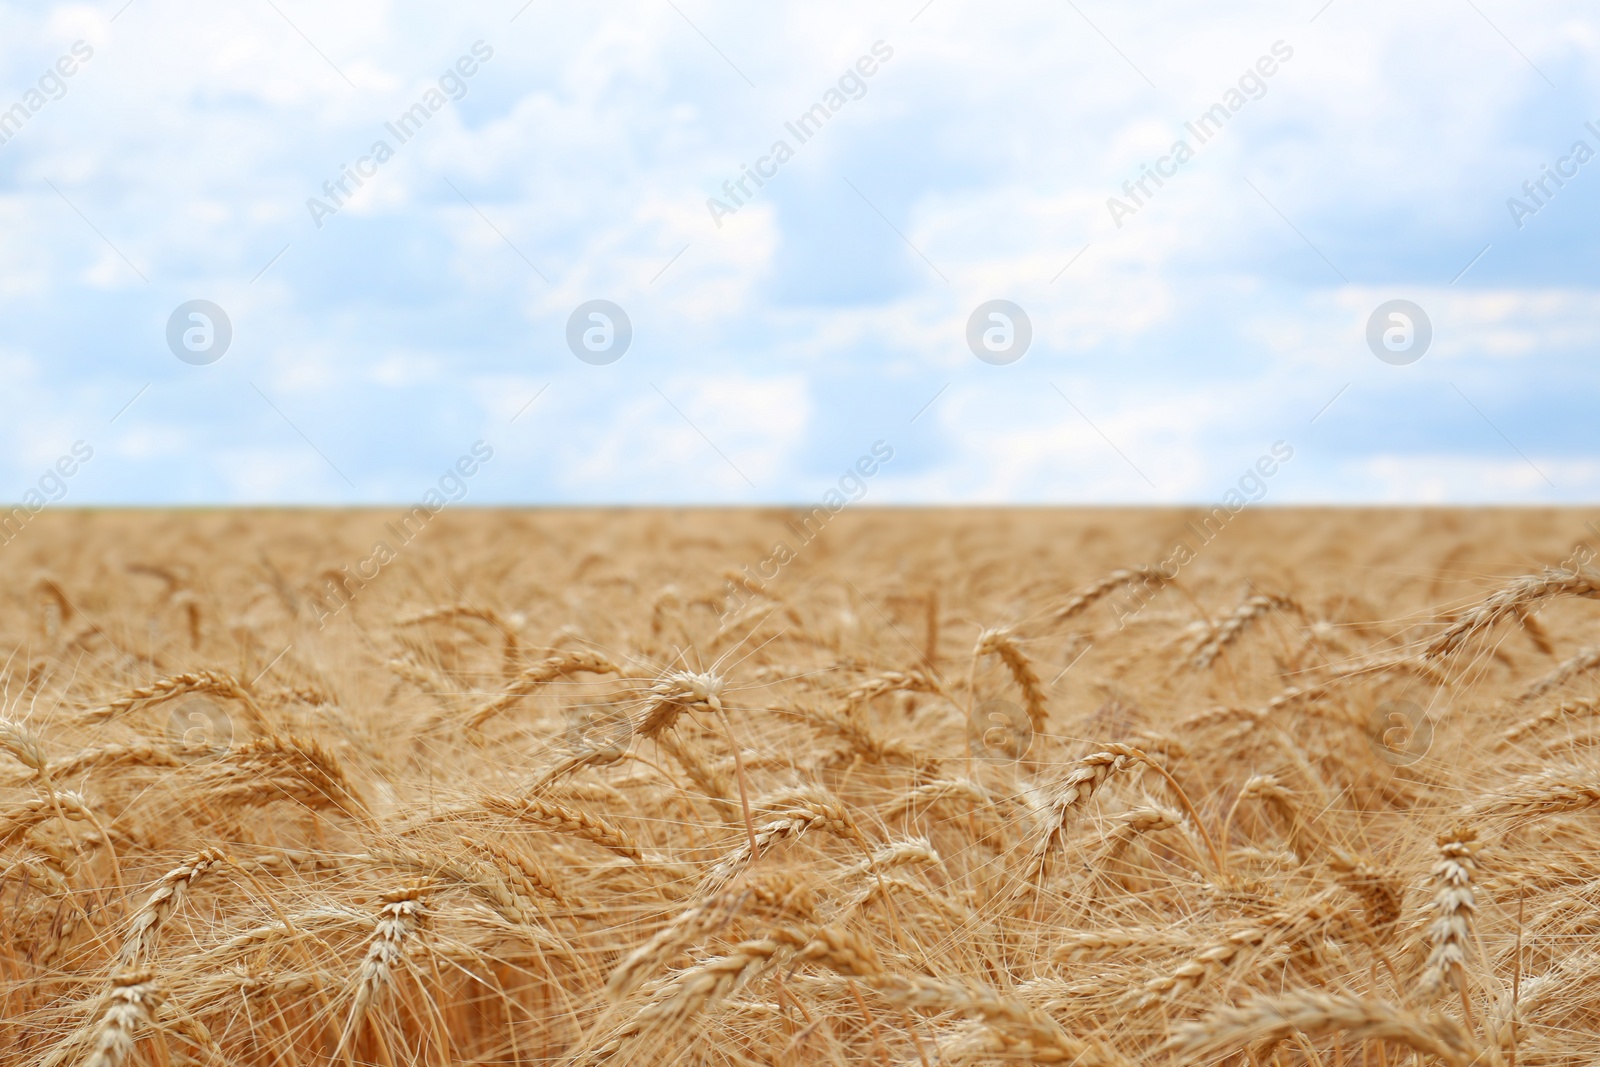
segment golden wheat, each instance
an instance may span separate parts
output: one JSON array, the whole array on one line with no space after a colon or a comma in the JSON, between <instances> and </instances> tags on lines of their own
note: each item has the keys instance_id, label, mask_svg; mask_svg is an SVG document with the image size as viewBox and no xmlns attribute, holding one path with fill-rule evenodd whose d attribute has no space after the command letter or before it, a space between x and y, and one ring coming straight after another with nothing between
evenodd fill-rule
<instances>
[{"instance_id":1,"label":"golden wheat","mask_svg":"<svg viewBox=\"0 0 1600 1067\"><path fill-rule=\"evenodd\" d=\"M506 1065L1062 1063L1562 1067L1600 1063L1600 748L1593 574L1552 568L1490 583L1512 559L1564 559L1579 518L1571 513L1250 510L1183 567L1182 584L1130 563L1184 528L1185 512L851 512L732 611L724 574L769 552L785 512L451 512L364 586L340 563L365 557L380 519L367 512L76 514L52 508L0 555L0 813L0 1061L20 1067L306 1067ZM974 743L974 711L1009 693L1034 731L1022 754ZM182 701L203 695L234 721L198 748L178 741ZM1398 756L1384 733L1397 700L1423 708L1431 731ZM324 618L330 581L356 598Z\"/></svg>"}]
</instances>

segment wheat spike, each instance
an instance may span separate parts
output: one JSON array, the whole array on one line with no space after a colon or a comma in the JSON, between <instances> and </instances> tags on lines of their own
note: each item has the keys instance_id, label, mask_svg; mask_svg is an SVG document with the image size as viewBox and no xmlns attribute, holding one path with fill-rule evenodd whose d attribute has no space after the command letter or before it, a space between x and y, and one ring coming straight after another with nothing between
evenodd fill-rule
<instances>
[{"instance_id":1,"label":"wheat spike","mask_svg":"<svg viewBox=\"0 0 1600 1067\"><path fill-rule=\"evenodd\" d=\"M1052 614L1052 622L1059 624L1069 621L1117 589L1137 583L1141 584L1152 593L1164 587L1172 581L1152 566L1141 566L1136 568L1120 569L1112 572L1077 592Z\"/></svg>"},{"instance_id":2,"label":"wheat spike","mask_svg":"<svg viewBox=\"0 0 1600 1067\"><path fill-rule=\"evenodd\" d=\"M133 919L120 951L120 962L125 966L134 967L154 954L161 926L181 905L185 894L202 875L224 861L223 853L214 849L203 849L164 876Z\"/></svg>"},{"instance_id":3,"label":"wheat spike","mask_svg":"<svg viewBox=\"0 0 1600 1067\"><path fill-rule=\"evenodd\" d=\"M1036 857L1042 859L1045 854L1064 843L1066 831L1086 807L1089 801L1110 776L1148 758L1138 750L1126 745L1115 744L1075 761L1071 769L1055 787L1049 801L1050 808L1046 831L1034 850Z\"/></svg>"},{"instance_id":4,"label":"wheat spike","mask_svg":"<svg viewBox=\"0 0 1600 1067\"><path fill-rule=\"evenodd\" d=\"M1468 828L1461 828L1440 836L1439 843L1440 858L1433 870L1435 893L1433 905L1435 918L1427 931L1431 947L1420 984L1420 991L1426 995L1437 992L1447 981L1459 985L1465 981L1465 964L1476 906L1473 880L1476 869L1476 833Z\"/></svg>"},{"instance_id":5,"label":"wheat spike","mask_svg":"<svg viewBox=\"0 0 1600 1067\"><path fill-rule=\"evenodd\" d=\"M1482 1062L1484 1052L1458 1023L1441 1016L1422 1017L1394 1006L1366 998L1304 990L1273 997L1257 996L1242 1006L1218 1009L1201 1021L1182 1024L1166 1047L1189 1062L1220 1052L1238 1051L1262 1042L1290 1037L1298 1032L1309 1035L1343 1031L1356 1040L1375 1039L1394 1041L1456 1067Z\"/></svg>"},{"instance_id":6,"label":"wheat spike","mask_svg":"<svg viewBox=\"0 0 1600 1067\"><path fill-rule=\"evenodd\" d=\"M809 888L789 873L749 874L738 884L707 897L662 928L614 969L607 982L607 993L615 1000L638 987L652 971L659 969L670 957L691 943L726 925L742 912L755 910L771 916L809 918L815 910L815 899Z\"/></svg>"},{"instance_id":7,"label":"wheat spike","mask_svg":"<svg viewBox=\"0 0 1600 1067\"><path fill-rule=\"evenodd\" d=\"M1197 648L1191 660L1190 667L1195 670L1203 670L1211 666L1218 656L1237 640L1252 621L1262 617L1272 610L1289 610L1301 615L1305 614L1298 604L1284 597L1272 595L1255 595L1247 598L1217 626Z\"/></svg>"},{"instance_id":8,"label":"wheat spike","mask_svg":"<svg viewBox=\"0 0 1600 1067\"><path fill-rule=\"evenodd\" d=\"M1516 704L1524 704L1558 688L1577 675L1590 673L1600 665L1600 645L1588 645L1580 649L1554 669L1527 686L1512 701Z\"/></svg>"},{"instance_id":9,"label":"wheat spike","mask_svg":"<svg viewBox=\"0 0 1600 1067\"><path fill-rule=\"evenodd\" d=\"M1600 578L1588 572L1547 568L1543 572L1514 579L1470 609L1461 613L1445 630L1429 641L1420 655L1424 660L1438 659L1450 655L1471 639L1491 629L1505 619L1520 616L1529 606L1552 598L1572 596L1590 598L1600 597Z\"/></svg>"},{"instance_id":10,"label":"wheat spike","mask_svg":"<svg viewBox=\"0 0 1600 1067\"><path fill-rule=\"evenodd\" d=\"M764 852L773 842L784 839L797 839L812 830L824 831L853 841L864 848L867 841L845 808L835 800L815 790L797 788L759 799L752 807L767 820L755 832L755 848ZM753 857L750 843L746 841L718 863L707 876L704 885L708 890L719 886L750 863Z\"/></svg>"},{"instance_id":11,"label":"wheat spike","mask_svg":"<svg viewBox=\"0 0 1600 1067\"><path fill-rule=\"evenodd\" d=\"M589 841L638 863L644 863L645 859L639 845L616 825L598 816L538 797L512 797L489 795L480 799L482 810L534 825L551 832L573 836Z\"/></svg>"},{"instance_id":12,"label":"wheat spike","mask_svg":"<svg viewBox=\"0 0 1600 1067\"><path fill-rule=\"evenodd\" d=\"M550 657L520 673L508 682L503 693L474 711L464 724L470 729L477 729L490 719L541 687L553 681L579 673L620 674L621 670L604 655L583 650L565 652ZM441 716L432 721L443 721Z\"/></svg>"},{"instance_id":13,"label":"wheat spike","mask_svg":"<svg viewBox=\"0 0 1600 1067\"><path fill-rule=\"evenodd\" d=\"M74 792L58 791L48 797L31 799L18 806L0 812L0 845L9 844L38 825L60 815L68 819L92 819L92 815L83 797Z\"/></svg>"},{"instance_id":14,"label":"wheat spike","mask_svg":"<svg viewBox=\"0 0 1600 1067\"><path fill-rule=\"evenodd\" d=\"M1045 1063L1074 1063L1090 1067L1118 1064L1122 1059L1090 1043L1070 1037L1048 1016L973 980L936 979L887 971L872 948L858 936L836 928L825 927L813 932L798 953L799 959L830 967L842 974L862 978L864 983L898 1007L939 1013L948 1012L981 1020L991 1031L1006 1055Z\"/></svg>"},{"instance_id":15,"label":"wheat spike","mask_svg":"<svg viewBox=\"0 0 1600 1067\"><path fill-rule=\"evenodd\" d=\"M1010 629L985 630L980 636L974 651L975 657L990 654L998 655L1004 663L1023 696L1026 711L1035 734L1043 733L1048 725L1048 710L1042 684L1030 661Z\"/></svg>"},{"instance_id":16,"label":"wheat spike","mask_svg":"<svg viewBox=\"0 0 1600 1067\"><path fill-rule=\"evenodd\" d=\"M237 701L245 710L252 724L262 733L270 733L270 727L262 711L249 691L233 676L223 671L201 670L160 678L144 686L129 689L116 699L83 714L80 720L85 725L97 725L111 721L144 702L165 700L191 693L208 693Z\"/></svg>"},{"instance_id":17,"label":"wheat spike","mask_svg":"<svg viewBox=\"0 0 1600 1067\"><path fill-rule=\"evenodd\" d=\"M1222 936L1207 940L1196 949L1187 952L1183 962L1144 982L1124 995L1121 1001L1137 1009L1173 1000L1196 989L1249 956L1252 950L1264 951L1306 939L1310 932L1339 917L1338 910L1329 907L1330 896L1338 890L1328 890L1293 905L1278 909L1253 922L1238 925Z\"/></svg>"},{"instance_id":18,"label":"wheat spike","mask_svg":"<svg viewBox=\"0 0 1600 1067\"><path fill-rule=\"evenodd\" d=\"M1377 867L1363 857L1337 853L1328 861L1336 881L1362 900L1368 925L1383 940L1392 935L1401 914L1404 895L1404 885L1394 872Z\"/></svg>"},{"instance_id":19,"label":"wheat spike","mask_svg":"<svg viewBox=\"0 0 1600 1067\"><path fill-rule=\"evenodd\" d=\"M166 997L149 969L137 969L122 973L114 978L108 1004L101 1016L94 1038L93 1050L84 1061L84 1067L120 1067L130 1061L135 1049L139 1030L152 1024L155 1012Z\"/></svg>"},{"instance_id":20,"label":"wheat spike","mask_svg":"<svg viewBox=\"0 0 1600 1067\"><path fill-rule=\"evenodd\" d=\"M1471 817L1534 817L1584 810L1600 804L1600 784L1589 773L1576 769L1550 768L1540 773L1516 779L1508 787L1473 804L1466 811Z\"/></svg>"},{"instance_id":21,"label":"wheat spike","mask_svg":"<svg viewBox=\"0 0 1600 1067\"><path fill-rule=\"evenodd\" d=\"M887 842L873 851L870 857L852 868L853 873L862 874L884 871L907 865L936 867L943 863L942 858L926 838Z\"/></svg>"},{"instance_id":22,"label":"wheat spike","mask_svg":"<svg viewBox=\"0 0 1600 1067\"><path fill-rule=\"evenodd\" d=\"M199 786L215 797L225 797L237 805L258 805L281 799L291 799L314 809L333 809L365 817L369 809L351 784L339 760L316 740L290 735L270 735L233 748L219 760L206 766L197 779Z\"/></svg>"},{"instance_id":23,"label":"wheat spike","mask_svg":"<svg viewBox=\"0 0 1600 1067\"><path fill-rule=\"evenodd\" d=\"M769 969L784 956L805 945L809 938L804 930L781 926L760 938L739 942L726 954L705 961L681 973L658 991L651 1001L638 1011L596 1054L598 1058L608 1058L629 1042L657 1030L682 1026L695 1015L715 1005L760 972Z\"/></svg>"},{"instance_id":24,"label":"wheat spike","mask_svg":"<svg viewBox=\"0 0 1600 1067\"><path fill-rule=\"evenodd\" d=\"M0 717L0 750L7 752L29 769L36 772L48 773L48 765L43 746L38 737L23 724L10 718Z\"/></svg>"},{"instance_id":25,"label":"wheat spike","mask_svg":"<svg viewBox=\"0 0 1600 1067\"><path fill-rule=\"evenodd\" d=\"M651 687L642 712L637 719L635 731L641 738L653 739L672 727L680 715L686 711L698 709L714 712L722 711L721 697L725 684L724 679L714 673L698 673L683 671L672 671L660 679Z\"/></svg>"},{"instance_id":26,"label":"wheat spike","mask_svg":"<svg viewBox=\"0 0 1600 1067\"><path fill-rule=\"evenodd\" d=\"M350 1013L341 1034L335 1057L345 1048L359 1031L375 998L392 984L394 970L403 962L405 944L427 912L426 902L420 888L408 887L385 894L367 954L355 978L356 990Z\"/></svg>"},{"instance_id":27,"label":"wheat spike","mask_svg":"<svg viewBox=\"0 0 1600 1067\"><path fill-rule=\"evenodd\" d=\"M490 864L529 901L547 900L558 905L565 906L574 903L560 887L551 872L523 853L506 848L494 842L462 836L458 839L467 847L482 853Z\"/></svg>"},{"instance_id":28,"label":"wheat spike","mask_svg":"<svg viewBox=\"0 0 1600 1067\"><path fill-rule=\"evenodd\" d=\"M1522 741L1527 736L1564 720L1581 716L1591 718L1600 717L1600 700L1588 698L1562 702L1536 715L1521 721L1506 729L1502 735L1505 743L1512 744Z\"/></svg>"},{"instance_id":29,"label":"wheat spike","mask_svg":"<svg viewBox=\"0 0 1600 1067\"><path fill-rule=\"evenodd\" d=\"M886 671L856 685L846 693L843 702L844 710L848 712L876 697L893 692L908 692L940 695L946 692L944 685L932 674L914 669L901 671Z\"/></svg>"}]
</instances>

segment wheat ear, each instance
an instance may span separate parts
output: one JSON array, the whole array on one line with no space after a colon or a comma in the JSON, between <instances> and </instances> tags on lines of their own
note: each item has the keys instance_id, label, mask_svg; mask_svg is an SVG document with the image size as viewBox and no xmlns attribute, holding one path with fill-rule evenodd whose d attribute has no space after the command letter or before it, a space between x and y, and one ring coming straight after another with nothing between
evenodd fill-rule
<instances>
[{"instance_id":1,"label":"wheat ear","mask_svg":"<svg viewBox=\"0 0 1600 1067\"><path fill-rule=\"evenodd\" d=\"M1439 1015L1423 1017L1386 1003L1348 995L1336 995L1306 990L1273 997L1255 996L1242 1006L1218 1009L1200 1021L1180 1025L1165 1048L1190 1062L1222 1052L1237 1052L1264 1041L1288 1038L1298 1033L1310 1035L1341 1031L1358 1040L1375 1039L1394 1041L1457 1067L1479 1062L1484 1053L1459 1023Z\"/></svg>"},{"instance_id":2,"label":"wheat ear","mask_svg":"<svg viewBox=\"0 0 1600 1067\"><path fill-rule=\"evenodd\" d=\"M1210 634L1198 647L1191 660L1191 667L1196 670L1203 670L1209 667L1223 651L1239 638L1250 623L1275 609L1287 609L1303 615L1303 610L1293 601L1276 595L1256 595L1247 598L1212 630Z\"/></svg>"},{"instance_id":3,"label":"wheat ear","mask_svg":"<svg viewBox=\"0 0 1600 1067\"><path fill-rule=\"evenodd\" d=\"M938 695L945 693L945 686L934 676L921 670L909 669L904 671L886 671L858 684L846 693L843 702L843 711L849 712L875 697L892 692L912 692Z\"/></svg>"},{"instance_id":4,"label":"wheat ear","mask_svg":"<svg viewBox=\"0 0 1600 1067\"><path fill-rule=\"evenodd\" d=\"M108 1005L101 1016L95 1035L93 1049L84 1062L84 1067L121 1067L129 1061L135 1049L138 1031L152 1024L155 1012L165 997L150 970L140 969L121 973L114 978Z\"/></svg>"},{"instance_id":5,"label":"wheat ear","mask_svg":"<svg viewBox=\"0 0 1600 1067\"><path fill-rule=\"evenodd\" d=\"M640 864L645 862L640 846L616 825L598 816L539 797L511 797L488 795L479 801L483 810L537 826L548 831L582 838Z\"/></svg>"},{"instance_id":6,"label":"wheat ear","mask_svg":"<svg viewBox=\"0 0 1600 1067\"><path fill-rule=\"evenodd\" d=\"M993 653L999 656L1007 668L1024 699L1025 708L1035 734L1042 733L1048 725L1048 711L1042 683L1031 662L1010 629L985 630L980 636L974 650L975 657Z\"/></svg>"},{"instance_id":7,"label":"wheat ear","mask_svg":"<svg viewBox=\"0 0 1600 1067\"><path fill-rule=\"evenodd\" d=\"M759 973L767 969L784 955L804 946L809 938L805 930L782 926L759 938L740 942L724 955L707 960L679 974L665 986L603 1045L595 1052L598 1058L609 1057L630 1041L656 1029L680 1026L695 1015L714 1005Z\"/></svg>"},{"instance_id":8,"label":"wheat ear","mask_svg":"<svg viewBox=\"0 0 1600 1067\"><path fill-rule=\"evenodd\" d=\"M264 734L271 730L262 711L246 688L231 675L223 671L201 670L160 678L145 686L129 689L116 699L84 714L79 722L90 725L108 722L146 701L162 701L189 693L208 693L237 701L243 706L253 724Z\"/></svg>"},{"instance_id":9,"label":"wheat ear","mask_svg":"<svg viewBox=\"0 0 1600 1067\"><path fill-rule=\"evenodd\" d=\"M807 918L815 911L815 901L809 888L789 872L749 875L739 884L707 897L662 928L614 969L607 982L606 991L615 1000L643 984L648 975L689 944L711 933L730 922L741 912L754 905L769 913Z\"/></svg>"},{"instance_id":10,"label":"wheat ear","mask_svg":"<svg viewBox=\"0 0 1600 1067\"><path fill-rule=\"evenodd\" d=\"M1049 1016L976 982L960 979L941 979L887 972L873 949L858 936L830 926L816 930L797 954L799 960L820 964L845 975L858 978L897 1007L938 1013L949 1012L984 1022L1000 1052L1007 1057L1046 1063L1072 1063L1084 1067L1119 1064L1122 1058L1102 1048L1071 1037Z\"/></svg>"},{"instance_id":11,"label":"wheat ear","mask_svg":"<svg viewBox=\"0 0 1600 1067\"><path fill-rule=\"evenodd\" d=\"M1174 999L1197 988L1236 963L1243 962L1250 949L1277 946L1303 938L1318 925L1339 917L1340 912L1327 906L1338 889L1329 889L1300 903L1265 915L1258 921L1235 927L1223 936L1206 942L1188 955L1182 964L1142 984L1123 996L1124 1002L1135 1008L1143 1008Z\"/></svg>"},{"instance_id":12,"label":"wheat ear","mask_svg":"<svg viewBox=\"0 0 1600 1067\"><path fill-rule=\"evenodd\" d=\"M1110 573L1078 591L1052 614L1052 622L1058 624L1068 621L1119 588L1136 583L1143 583L1146 589L1152 591L1159 590L1172 581L1152 566L1142 566L1135 568L1120 569Z\"/></svg>"},{"instance_id":13,"label":"wheat ear","mask_svg":"<svg viewBox=\"0 0 1600 1067\"><path fill-rule=\"evenodd\" d=\"M797 789L782 792L757 801L753 809L771 818L755 831L753 845L748 840L719 862L706 877L704 887L709 890L717 888L751 862L755 855L777 840L797 838L812 830L822 830L853 841L866 850L866 840L848 812L839 802L815 790Z\"/></svg>"},{"instance_id":14,"label":"wheat ear","mask_svg":"<svg viewBox=\"0 0 1600 1067\"><path fill-rule=\"evenodd\" d=\"M528 856L490 841L460 836L461 844L480 852L508 883L529 900L536 901L543 899L562 906L573 903L563 891L550 872Z\"/></svg>"},{"instance_id":15,"label":"wheat ear","mask_svg":"<svg viewBox=\"0 0 1600 1067\"><path fill-rule=\"evenodd\" d=\"M1600 645L1590 645L1582 648L1549 672L1529 685L1513 699L1513 703L1522 704L1558 688L1576 675L1589 672L1600 666Z\"/></svg>"},{"instance_id":16,"label":"wheat ear","mask_svg":"<svg viewBox=\"0 0 1600 1067\"><path fill-rule=\"evenodd\" d=\"M5 751L35 773L48 774L48 764L41 740L21 723L10 718L0 717L0 751Z\"/></svg>"},{"instance_id":17,"label":"wheat ear","mask_svg":"<svg viewBox=\"0 0 1600 1067\"><path fill-rule=\"evenodd\" d=\"M1064 845L1066 832L1094 794L1111 775L1137 763L1149 767L1165 780L1187 813L1215 868L1222 871L1224 862L1188 795L1163 765L1138 748L1120 743L1105 744L1102 751L1081 758L1055 788L1051 801L1045 833L1035 845L1033 859L1035 874L1042 874L1048 853Z\"/></svg>"},{"instance_id":18,"label":"wheat ear","mask_svg":"<svg viewBox=\"0 0 1600 1067\"><path fill-rule=\"evenodd\" d=\"M1440 835L1438 841L1440 858L1433 868L1434 900L1434 919L1427 932L1432 946L1419 985L1420 992L1425 996L1435 994L1447 981L1456 985L1466 1006L1465 969L1473 918L1476 908L1473 881L1476 870L1476 832L1464 827Z\"/></svg>"},{"instance_id":19,"label":"wheat ear","mask_svg":"<svg viewBox=\"0 0 1600 1067\"><path fill-rule=\"evenodd\" d=\"M1473 607L1459 614L1449 626L1429 642L1420 655L1425 660L1433 660L1452 654L1473 637L1486 632L1507 618L1521 616L1530 605L1552 598L1572 596L1590 598L1600 597L1600 577L1585 571L1547 568L1543 572L1514 579Z\"/></svg>"},{"instance_id":20,"label":"wheat ear","mask_svg":"<svg viewBox=\"0 0 1600 1067\"><path fill-rule=\"evenodd\" d=\"M408 887L385 894L368 952L356 976L356 990L350 1013L334 1053L335 1059L343 1052L364 1021L372 1003L392 982L394 969L403 962L404 945L428 911L420 888Z\"/></svg>"},{"instance_id":21,"label":"wheat ear","mask_svg":"<svg viewBox=\"0 0 1600 1067\"><path fill-rule=\"evenodd\" d=\"M1364 858L1336 852L1328 863L1338 883L1361 899L1368 924L1381 941L1392 935L1402 911L1405 886L1394 873L1377 867Z\"/></svg>"},{"instance_id":22,"label":"wheat ear","mask_svg":"<svg viewBox=\"0 0 1600 1067\"><path fill-rule=\"evenodd\" d=\"M620 669L605 656L584 650L575 650L550 657L522 672L508 682L501 694L472 713L465 724L470 730L480 728L484 722L510 707L518 700L550 682L579 673L620 674ZM445 718L441 715L431 721L430 725L436 724Z\"/></svg>"},{"instance_id":23,"label":"wheat ear","mask_svg":"<svg viewBox=\"0 0 1600 1067\"><path fill-rule=\"evenodd\" d=\"M48 797L31 799L15 807L0 812L0 845L6 845L40 824L61 815L69 819L93 819L82 795L73 792L59 791Z\"/></svg>"},{"instance_id":24,"label":"wheat ear","mask_svg":"<svg viewBox=\"0 0 1600 1067\"><path fill-rule=\"evenodd\" d=\"M240 805L258 805L280 799L293 799L313 809L334 809L369 820L368 807L351 784L339 760L315 740L291 735L270 735L236 747L219 760L207 766L200 776L201 787L215 797L225 797Z\"/></svg>"},{"instance_id":25,"label":"wheat ear","mask_svg":"<svg viewBox=\"0 0 1600 1067\"><path fill-rule=\"evenodd\" d=\"M119 958L124 966L134 966L153 955L162 925L180 907L187 892L203 874L224 861L221 851L207 848L198 852L163 877L132 921L122 944Z\"/></svg>"},{"instance_id":26,"label":"wheat ear","mask_svg":"<svg viewBox=\"0 0 1600 1067\"><path fill-rule=\"evenodd\" d=\"M502 637L502 658L505 671L509 675L519 657L520 645L515 627L491 609L472 605L450 605L430 609L395 621L397 627L424 624L437 621L453 621L457 619L470 619L482 622L494 628Z\"/></svg>"},{"instance_id":27,"label":"wheat ear","mask_svg":"<svg viewBox=\"0 0 1600 1067\"><path fill-rule=\"evenodd\" d=\"M1506 729L1503 735L1504 742L1508 744L1519 742L1526 736L1565 719L1582 716L1592 718L1600 716L1600 700L1588 698L1563 702L1536 715L1521 721Z\"/></svg>"},{"instance_id":28,"label":"wheat ear","mask_svg":"<svg viewBox=\"0 0 1600 1067\"><path fill-rule=\"evenodd\" d=\"M1519 778L1508 788L1482 799L1467 809L1469 816L1534 817L1584 810L1600 804L1600 783L1590 773L1574 768L1552 768L1538 774Z\"/></svg>"},{"instance_id":29,"label":"wheat ear","mask_svg":"<svg viewBox=\"0 0 1600 1067\"><path fill-rule=\"evenodd\" d=\"M721 697L725 683L721 677L712 672L698 673L672 670L652 685L634 730L643 739L652 739L673 726L682 713L696 709L718 713L722 711Z\"/></svg>"}]
</instances>

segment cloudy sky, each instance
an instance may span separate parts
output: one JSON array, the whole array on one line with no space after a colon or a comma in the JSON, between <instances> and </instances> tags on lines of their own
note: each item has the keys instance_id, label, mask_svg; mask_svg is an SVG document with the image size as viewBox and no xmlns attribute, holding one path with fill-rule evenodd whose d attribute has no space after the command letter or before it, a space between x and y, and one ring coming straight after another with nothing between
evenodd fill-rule
<instances>
[{"instance_id":1,"label":"cloudy sky","mask_svg":"<svg viewBox=\"0 0 1600 1067\"><path fill-rule=\"evenodd\" d=\"M1268 502L1577 502L1600 497L1597 211L1600 200L1599 12L1577 0L1296 0L1225 4L923 0L742 4L656 0L590 6L519 0L454 5L256 0L217 4L116 0L93 4L0 3L0 498L19 499L78 441L94 452L65 483L69 503L398 502L417 499L480 439L494 454L470 482L471 502L749 502L815 500L879 440L895 454L869 484L872 502L1156 502L1216 500L1279 441L1294 451L1268 483ZM1019 359L978 358L968 323L992 299L1020 307L1032 337ZM604 360L567 340L575 311L594 299L622 308L632 329L625 352L614 316ZM1004 322L980 314L973 333L1005 348ZM605 344L605 321L583 315L572 333ZM226 323L187 318L194 300L215 304ZM789 128L817 104L805 141Z\"/></svg>"}]
</instances>

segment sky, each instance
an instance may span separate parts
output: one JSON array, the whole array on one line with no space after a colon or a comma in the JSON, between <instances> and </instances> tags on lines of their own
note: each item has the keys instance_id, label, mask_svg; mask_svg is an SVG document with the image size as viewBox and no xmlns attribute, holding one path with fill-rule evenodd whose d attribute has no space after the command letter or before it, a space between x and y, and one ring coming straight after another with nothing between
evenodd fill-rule
<instances>
[{"instance_id":1,"label":"sky","mask_svg":"<svg viewBox=\"0 0 1600 1067\"><path fill-rule=\"evenodd\" d=\"M1573 0L982 3L938 0L734 4L671 0L582 5L520 0L454 4L248 0L230 4L112 0L104 4L0 3L0 498L65 505L415 502L442 481L465 504L816 502L860 463L875 473L846 483L866 503L1212 503L1245 480L1252 500L1288 503L1580 503L1600 498L1598 232L1600 213L1600 10Z\"/></svg>"}]
</instances>

